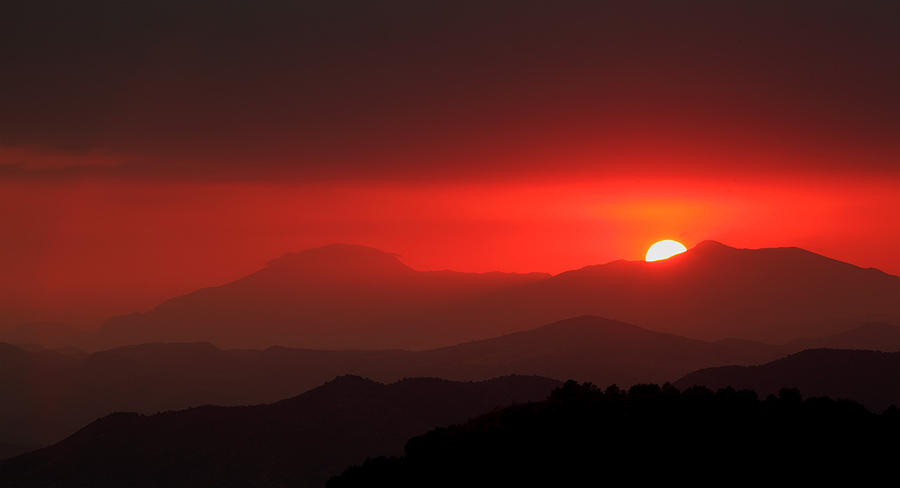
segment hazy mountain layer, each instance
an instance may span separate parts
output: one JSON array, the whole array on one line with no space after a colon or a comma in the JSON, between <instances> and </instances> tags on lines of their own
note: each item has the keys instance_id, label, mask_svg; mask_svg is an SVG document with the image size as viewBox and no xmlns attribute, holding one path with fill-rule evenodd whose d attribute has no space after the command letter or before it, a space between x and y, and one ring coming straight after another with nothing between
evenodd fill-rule
<instances>
[{"instance_id":1,"label":"hazy mountain layer","mask_svg":"<svg viewBox=\"0 0 900 488\"><path fill-rule=\"evenodd\" d=\"M559 382L537 377L513 376L474 383L453 382L437 379L407 379L388 385L346 375L296 397L270 404L242 407L202 407L147 416L120 412L97 420L56 445L8 461L0 465L0 486L9 487L89 486L94 487L228 487L232 486L321 487L328 477L338 473L348 464L362 462L367 456L401 454L405 439L438 426L462 422L478 414L517 403L543 400Z\"/></svg>"},{"instance_id":2,"label":"hazy mountain layer","mask_svg":"<svg viewBox=\"0 0 900 488\"><path fill-rule=\"evenodd\" d=\"M653 330L711 340L735 338L779 343L840 333L867 321L900 322L900 278L876 270L860 268L796 248L738 249L708 241L668 260L649 263L621 261L578 269L553 276L534 274L427 272L413 270L388 253L360 246L334 245L281 257L256 273L226 285L204 289L168 301L146 313L113 318L89 342L92 347L163 341L209 341L223 347L266 347L271 345L361 349L438 347L520 331L570 317L588 314L612 318Z\"/></svg>"},{"instance_id":3,"label":"hazy mountain layer","mask_svg":"<svg viewBox=\"0 0 900 488\"><path fill-rule=\"evenodd\" d=\"M276 401L309 389L341 374L358 374L384 382L412 376L431 376L459 380L478 380L515 373L627 386L635 383L672 381L698 369L714 366L763 363L798 350L746 341L720 341L712 343L649 331L629 324L593 317L578 317L524 332L427 351L324 351L275 347L264 350L221 350L207 343L151 344L124 347L87 354L75 351L28 350L2 344L0 351L0 442L12 445L5 452L13 454L29 446L52 444L93 420L114 411L155 412L209 404L242 405ZM869 341L888 343L897 331L891 326L869 326L858 329ZM832 339L841 347L852 332Z\"/></svg>"},{"instance_id":4,"label":"hazy mountain layer","mask_svg":"<svg viewBox=\"0 0 900 488\"><path fill-rule=\"evenodd\" d=\"M804 351L762 365L750 366L731 366L707 368L694 372L678 380L675 384L680 387L703 385L713 388L728 387L753 389L763 395L775 393L785 387L796 387L810 395L853 399L876 411L881 411L891 405L900 405L900 352L891 353L857 350L813 349Z\"/></svg>"}]
</instances>

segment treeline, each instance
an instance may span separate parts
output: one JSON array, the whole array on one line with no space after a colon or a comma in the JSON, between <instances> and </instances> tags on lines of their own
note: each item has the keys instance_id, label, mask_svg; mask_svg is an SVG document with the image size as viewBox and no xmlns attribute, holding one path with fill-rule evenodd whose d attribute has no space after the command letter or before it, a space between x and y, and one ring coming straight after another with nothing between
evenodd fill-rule
<instances>
[{"instance_id":1,"label":"treeline","mask_svg":"<svg viewBox=\"0 0 900 488\"><path fill-rule=\"evenodd\" d=\"M503 409L458 425L436 429L408 441L403 457L381 457L366 460L361 466L354 466L328 481L328 488L371 486L593 486L615 482L644 484L650 482L671 483L677 479L690 484L708 484L834 481L850 476L857 482L870 476L892 475L900 449L900 411L894 406L881 413L872 413L856 402L819 397L804 399L797 389L784 389L761 400L754 391L725 388L715 391L697 386L680 391L671 385L635 385L626 391L613 386L605 389L569 380L543 401Z\"/></svg>"}]
</instances>

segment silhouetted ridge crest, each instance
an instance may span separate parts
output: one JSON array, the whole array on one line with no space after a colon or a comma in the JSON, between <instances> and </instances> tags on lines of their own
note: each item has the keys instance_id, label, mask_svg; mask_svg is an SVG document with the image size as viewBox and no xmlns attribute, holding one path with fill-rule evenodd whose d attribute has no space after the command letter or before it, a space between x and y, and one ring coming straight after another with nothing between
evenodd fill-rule
<instances>
[{"instance_id":1,"label":"silhouetted ridge crest","mask_svg":"<svg viewBox=\"0 0 900 488\"><path fill-rule=\"evenodd\" d=\"M157 343L151 343L121 346L104 351L106 353L113 353L130 355L145 354L150 354L159 352L174 353L208 353L219 352L223 351L210 342L159 342Z\"/></svg>"},{"instance_id":2,"label":"silhouetted ridge crest","mask_svg":"<svg viewBox=\"0 0 900 488\"><path fill-rule=\"evenodd\" d=\"M408 272L413 271L400 261L397 254L386 252L367 246L348 244L333 244L322 247L286 254L269 262L265 269L271 271L301 271L356 270L360 272L373 271Z\"/></svg>"},{"instance_id":3,"label":"silhouetted ridge crest","mask_svg":"<svg viewBox=\"0 0 900 488\"><path fill-rule=\"evenodd\" d=\"M638 331L647 332L647 331L632 324L593 315L582 315L577 317L561 320L535 329L531 332L543 331L548 332L585 331L620 330Z\"/></svg>"},{"instance_id":4,"label":"silhouetted ridge crest","mask_svg":"<svg viewBox=\"0 0 900 488\"><path fill-rule=\"evenodd\" d=\"M695 253L724 253L737 251L740 249L735 248L714 240L704 240L697 244L689 250Z\"/></svg>"},{"instance_id":5,"label":"silhouetted ridge crest","mask_svg":"<svg viewBox=\"0 0 900 488\"><path fill-rule=\"evenodd\" d=\"M357 375L340 375L315 388L296 396L272 403L272 407L293 408L313 402L320 403L332 403L343 406L356 403L366 398L372 399L380 397L386 393L391 386Z\"/></svg>"},{"instance_id":6,"label":"silhouetted ridge crest","mask_svg":"<svg viewBox=\"0 0 900 488\"><path fill-rule=\"evenodd\" d=\"M9 354L25 356L29 352L18 346L4 342L0 342L0 354L5 354L3 355Z\"/></svg>"},{"instance_id":7,"label":"silhouetted ridge crest","mask_svg":"<svg viewBox=\"0 0 900 488\"><path fill-rule=\"evenodd\" d=\"M354 389L361 388L384 388L388 385L357 375L347 374L349 375L340 375L318 387L311 390L308 393L322 392L332 390Z\"/></svg>"},{"instance_id":8,"label":"silhouetted ridge crest","mask_svg":"<svg viewBox=\"0 0 900 488\"><path fill-rule=\"evenodd\" d=\"M517 376L480 382L454 382L432 378L410 379L385 385L356 375L343 375L296 397L274 403L235 407L205 406L146 415L119 413L101 418L57 444L0 463L0 485L5 488L44 486L89 486L93 488L146 487L192 488L233 486L286 487L322 487L325 481L348 465L364 461L367 456L400 454L405 440L435 427L458 423L493 409L544 399L561 382L545 378Z\"/></svg>"},{"instance_id":9,"label":"silhouetted ridge crest","mask_svg":"<svg viewBox=\"0 0 900 488\"><path fill-rule=\"evenodd\" d=\"M706 241L668 260L649 263L642 261L616 261L549 276L506 273L464 273L448 271L417 271L405 265L394 255L363 246L333 245L283 256L258 272L232 282L169 300L148 313L109 319L98 338L108 344L210 340L221 347L260 348L275 344L316 349L376 348L381 349L421 349L444 346L530 329L573 316L591 314L627 322L647 329L699 339L735 338L773 343L840 333L876 316L885 321L900 320L900 278L848 264L796 248L736 249L714 241Z\"/></svg>"},{"instance_id":10,"label":"silhouetted ridge crest","mask_svg":"<svg viewBox=\"0 0 900 488\"><path fill-rule=\"evenodd\" d=\"M868 322L858 327L833 335L817 338L804 339L790 342L787 346L799 349L816 348L823 347L839 349L864 349L891 352L900 351L900 325L881 322Z\"/></svg>"},{"instance_id":11,"label":"silhouetted ridge crest","mask_svg":"<svg viewBox=\"0 0 900 488\"><path fill-rule=\"evenodd\" d=\"M853 399L875 411L881 411L892 405L900 405L900 352L888 352L826 348L817 348L797 352L765 364L750 366L728 366L704 368L687 375L675 382L677 387L687 387L693 385L704 385L711 388L728 387L753 389L763 395L774 393L786 386L799 388L811 395Z\"/></svg>"}]
</instances>

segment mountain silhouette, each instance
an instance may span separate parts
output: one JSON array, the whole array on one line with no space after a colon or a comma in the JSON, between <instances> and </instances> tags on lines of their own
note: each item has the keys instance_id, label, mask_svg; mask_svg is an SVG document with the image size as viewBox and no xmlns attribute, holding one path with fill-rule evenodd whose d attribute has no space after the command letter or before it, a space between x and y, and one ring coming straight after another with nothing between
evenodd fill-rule
<instances>
[{"instance_id":1,"label":"mountain silhouette","mask_svg":"<svg viewBox=\"0 0 900 488\"><path fill-rule=\"evenodd\" d=\"M546 401L511 407L484 415L463 424L440 428L408 440L403 457L378 457L348 469L328 482L328 488L383 486L404 487L588 486L593 485L667 485L677 480L699 486L717 486L738 478L743 483L762 485L772 482L806 484L844 479L868 482L892 477L899 449L895 439L900 433L900 409L874 415L857 403L820 397L804 399L799 390L786 389L762 401L750 390L690 388L682 392L670 385L637 385L625 391L569 381Z\"/></svg>"},{"instance_id":2,"label":"mountain silhouette","mask_svg":"<svg viewBox=\"0 0 900 488\"><path fill-rule=\"evenodd\" d=\"M786 349L793 352L805 349L820 348L843 349L855 349L874 350L886 352L893 352L900 351L900 326L886 323L867 323L857 327L840 333L822 337L796 340L785 345Z\"/></svg>"},{"instance_id":3,"label":"mountain silhouette","mask_svg":"<svg viewBox=\"0 0 900 488\"><path fill-rule=\"evenodd\" d=\"M684 387L702 385L712 388L728 387L753 389L763 395L773 394L785 387L795 387L811 395L853 399L876 411L881 411L893 404L900 406L900 352L888 353L875 351L853 350L813 349L800 352L765 364L753 366L727 366L702 369L687 375L675 382L675 386Z\"/></svg>"},{"instance_id":4,"label":"mountain silhouette","mask_svg":"<svg viewBox=\"0 0 900 488\"><path fill-rule=\"evenodd\" d=\"M116 411L155 412L209 404L240 405L270 402L310 389L338 375L355 374L387 382L416 375L467 381L514 374L535 375L558 379L573 378L594 383L629 385L642 382L671 381L699 368L735 364L756 364L781 357L781 349L769 346L705 342L651 331L620 322L587 316L564 320L529 331L427 351L327 351L273 347L262 350L222 350L208 343L164 343L127 346L86 354L71 354L47 350L31 351L0 344L0 396L6 400L0 406L0 442L23 446L45 445L55 442L96 418Z\"/></svg>"},{"instance_id":5,"label":"mountain silhouette","mask_svg":"<svg viewBox=\"0 0 900 488\"><path fill-rule=\"evenodd\" d=\"M449 271L416 271L404 264L394 255L363 246L336 244L284 256L271 262L262 270L225 285L204 289L167 301L148 312L109 319L97 338L101 345L114 345L153 342L211 341L223 347L267 347L271 345L341 348L365 348L416 347L455 343L468 337L453 329L466 314L466 303L473 297L547 278L545 274L479 273L461 273Z\"/></svg>"},{"instance_id":6,"label":"mountain silhouette","mask_svg":"<svg viewBox=\"0 0 900 488\"><path fill-rule=\"evenodd\" d=\"M839 335L778 346L743 340L704 341L646 330L626 323L590 316L568 319L527 331L425 351L383 350L359 351L336 351L273 347L262 350L223 350L209 343L157 343L121 347L90 353L69 350L27 349L0 343L0 441L7 456L55 442L96 418L118 410L149 413L209 404L241 405L271 402L310 389L338 375L355 374L387 382L413 376L426 376L468 381L513 374L526 374L558 379L570 378L602 384L630 385L639 383L672 381L699 369L718 366L762 364L803 349L807 343L845 348L851 339L861 346L881 342L888 351L896 330L893 326L868 324Z\"/></svg>"},{"instance_id":7,"label":"mountain silhouette","mask_svg":"<svg viewBox=\"0 0 900 488\"><path fill-rule=\"evenodd\" d=\"M743 364L754 364L779 357L780 349L772 346L748 347L741 343L713 343L647 330L627 323L591 316L583 316L560 321L535 329L418 353L416 359L426 374L455 379L467 379L510 374L532 374L560 379L575 378L600 384L613 384L628 385L640 383L669 381L680 376L698 364L726 364L730 361Z\"/></svg>"},{"instance_id":8,"label":"mountain silhouette","mask_svg":"<svg viewBox=\"0 0 900 488\"><path fill-rule=\"evenodd\" d=\"M436 427L462 422L478 414L514 404L545 399L560 382L537 377L511 376L473 383L424 378L407 379L387 385L354 376L343 376L298 396L270 404L239 407L201 407L146 416L132 413L117 413L99 419L58 444L3 462L0 466L0 487L80 486L105 487L217 487L238 486L305 487L320 486L347 465L361 462L369 455L400 455L405 439Z\"/></svg>"},{"instance_id":9,"label":"mountain silhouette","mask_svg":"<svg viewBox=\"0 0 900 488\"><path fill-rule=\"evenodd\" d=\"M30 322L11 326L0 326L0 342L4 342L37 349L51 348L60 349L68 348L73 349L90 345L96 340L91 330L83 330L74 328L66 324L41 322Z\"/></svg>"},{"instance_id":10,"label":"mountain silhouette","mask_svg":"<svg viewBox=\"0 0 900 488\"><path fill-rule=\"evenodd\" d=\"M404 352L334 352L272 348L265 350L221 350L208 343L175 343L128 346L81 355L48 350L31 351L0 343L0 439L0 443L8 444L7 454L17 454L15 447L27 448L56 442L92 420L115 411L134 411L148 413L210 404L241 405L271 402L308 390L337 375L371 369L378 377L396 379L404 376L394 374L397 368L385 371L376 367L381 364L393 365Z\"/></svg>"},{"instance_id":11,"label":"mountain silhouette","mask_svg":"<svg viewBox=\"0 0 900 488\"><path fill-rule=\"evenodd\" d=\"M573 270L556 275L531 274L432 272L415 271L393 255L362 246L334 245L283 256L257 272L229 284L200 290L168 301L147 312L110 319L93 339L93 347L152 342L210 341L222 347L258 348L276 344L283 346L354 349L392 348L427 349L521 331L573 316L599 315L653 330L706 340L739 339L780 343L844 332L863 323L875 321L900 323L900 277L847 264L797 248L736 249L709 240L671 259L656 262L620 261Z\"/></svg>"},{"instance_id":12,"label":"mountain silhouette","mask_svg":"<svg viewBox=\"0 0 900 488\"><path fill-rule=\"evenodd\" d=\"M566 310L570 313L591 313L635 324L649 329L709 340L735 338L780 343L805 337L814 337L842 332L877 317L885 317L892 321L900 317L900 278L872 269L863 269L797 248L735 249L716 242L706 241L683 253L666 260L648 263L620 261L567 272L528 286L514 300L521 304L540 303L541 313Z\"/></svg>"}]
</instances>

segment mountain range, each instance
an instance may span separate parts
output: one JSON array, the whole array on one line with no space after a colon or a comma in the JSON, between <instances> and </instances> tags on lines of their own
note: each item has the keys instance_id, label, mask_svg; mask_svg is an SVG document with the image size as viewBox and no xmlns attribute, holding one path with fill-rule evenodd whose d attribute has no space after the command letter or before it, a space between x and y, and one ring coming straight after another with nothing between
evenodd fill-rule
<instances>
[{"instance_id":1,"label":"mountain range","mask_svg":"<svg viewBox=\"0 0 900 488\"><path fill-rule=\"evenodd\" d=\"M222 350L208 343L163 343L126 346L91 353L69 350L30 350L0 344L0 412L0 444L5 443L8 456L57 441L94 419L118 410L148 413L206 405L242 405L273 402L313 388L338 375L354 374L389 382L406 377L425 376L468 381L513 374L535 375L562 380L571 378L603 385L674 381L695 370L716 366L761 364L808 347L799 341L787 347L737 340L709 342L646 330L630 324L584 315L527 331L425 351L382 350L368 351L334 351L272 347L262 350ZM857 344L889 344L898 336L899 326L869 324L841 335L812 340L813 347L846 347L850 338Z\"/></svg>"},{"instance_id":2,"label":"mountain range","mask_svg":"<svg viewBox=\"0 0 900 488\"><path fill-rule=\"evenodd\" d=\"M735 365L702 369L687 375L674 383L677 387L686 388L695 385L702 385L712 388L731 387L741 389L751 389L764 396L777 393L781 388L798 388L807 395L849 399L859 402L874 411L880 412L892 405L900 406L900 352L886 352L862 350L808 349L762 365L739 366Z\"/></svg>"},{"instance_id":3,"label":"mountain range","mask_svg":"<svg viewBox=\"0 0 900 488\"><path fill-rule=\"evenodd\" d=\"M867 351L804 351L808 349L867 349L892 353L900 349L900 278L861 268L796 248L736 249L709 240L673 258L657 262L617 261L558 274L470 273L413 270L392 254L361 246L333 245L284 256L245 278L171 299L147 312L112 318L95 332L54 336L55 324L36 324L16 328L13 336L28 345L0 345L0 459L54 443L96 419L117 411L131 411L141 415L208 405L239 406L274 402L314 388L331 378L352 373L386 383L409 377L437 377L457 381L475 381L514 374L622 385L679 381L677 385L749 386L766 395L789 383L812 393L851 397L875 409L900 401L891 384L866 378L897 369L890 354Z\"/></svg>"},{"instance_id":4,"label":"mountain range","mask_svg":"<svg viewBox=\"0 0 900 488\"><path fill-rule=\"evenodd\" d=\"M639 438L617 435L618 440L626 439L631 449L646 449L643 440L660 429L676 429L680 435L658 441L672 443L658 452L666 452L691 433L675 424L685 424L683 414L706 416L712 411L724 421L745 428L741 416L749 415L763 429L770 429L771 414L777 413L785 431L774 430L753 440L761 447L774 435L786 435L801 418L807 432L833 443L834 425L824 431L818 417L826 414L832 419L856 418L848 433L872 424L870 415L857 403L816 398L800 403L800 395L785 388L799 387L808 396L858 400L875 412L900 403L900 354L857 350L811 349L759 366L732 366L702 369L677 380L672 388L645 384L633 386L627 392L616 387L602 388L570 381L550 395L551 402L491 413L495 409L512 404L541 401L562 382L537 376L514 375L477 382L456 382L432 378L405 379L387 385L357 376L341 376L303 394L274 403L236 407L204 406L155 414L113 413L93 422L62 441L0 463L0 485L12 487L111 486L318 486L347 466L375 456L398 456L405 439L436 427L450 426L406 443L407 460L412 451L417 463L422 442L449 443L430 455L431 462L440 462L442 449L453 449L453 456L465 456L454 439L458 434L467 446L484 432L514 428L499 441L530 443L534 429L550 429L541 435L573 436L577 425L610 426L626 400L640 402L628 415L646 422L645 402L650 399L667 420L653 416L653 426L641 424L647 433ZM348 471L335 482L371 484L385 474L381 470L407 469L388 458L380 458ZM580 394L611 403L612 409L589 422L586 403L577 399ZM570 403L565 414L550 424L534 423L532 416L555 408L560 400ZM543 335L573 326L562 322L537 330ZM554 426L571 415L581 419L562 430ZM728 442L735 442L754 432L751 428L744 436L726 435ZM887 409L884 418L897 419L897 408ZM477 415L482 417L460 427L451 426ZM679 394L677 388L683 389L681 405L673 408ZM621 333L625 324L609 323ZM465 469L482 469L464 462ZM766 402L756 403L757 396L756 390ZM746 449L747 444L734 444L735 448ZM695 411L701 402L712 403ZM433 468L422 474L434 476ZM586 317L568 322L586 322ZM800 409L810 411L798 417ZM707 387L719 390L715 395Z\"/></svg>"},{"instance_id":5,"label":"mountain range","mask_svg":"<svg viewBox=\"0 0 900 488\"><path fill-rule=\"evenodd\" d=\"M448 271L417 271L402 263L396 255L363 246L333 245L282 256L257 272L227 284L199 290L164 302L148 311L109 319L100 330L84 338L81 346L93 349L152 342L210 342L226 348L264 348L272 345L336 349L429 349L531 329L540 325L580 315L598 315L658 331L704 340L741 339L781 344L802 339L840 333L867 322L900 322L900 278L874 269L864 269L797 248L738 249L707 240L684 253L660 262L616 261L557 274L463 273ZM21 329L16 337L28 337Z\"/></svg>"},{"instance_id":6,"label":"mountain range","mask_svg":"<svg viewBox=\"0 0 900 488\"><path fill-rule=\"evenodd\" d=\"M319 487L349 464L361 462L371 455L399 455L407 438L440 426L463 422L479 414L515 404L545 399L560 382L539 377L511 376L478 382L454 382L430 378L412 378L387 385L354 376L342 376L303 394L270 404L238 407L205 406L150 415L116 413L94 421L61 443L0 463L0 485L9 488L67 486L115 487L234 487L257 486L286 487Z\"/></svg>"}]
</instances>

